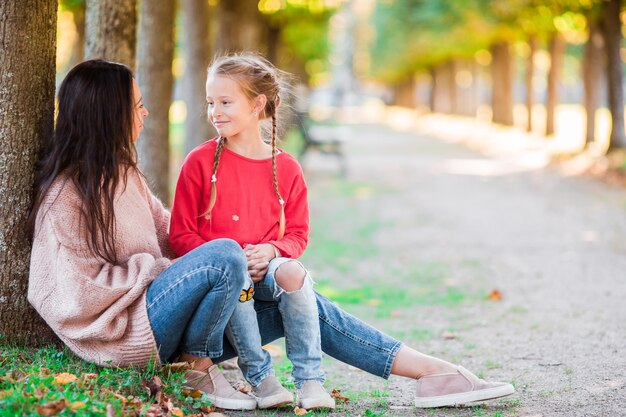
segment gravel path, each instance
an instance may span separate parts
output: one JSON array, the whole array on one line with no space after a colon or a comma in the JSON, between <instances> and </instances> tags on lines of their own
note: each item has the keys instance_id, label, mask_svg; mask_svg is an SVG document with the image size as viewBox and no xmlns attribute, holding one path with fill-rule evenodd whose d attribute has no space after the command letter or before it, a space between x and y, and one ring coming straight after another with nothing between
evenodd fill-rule
<instances>
[{"instance_id":1,"label":"gravel path","mask_svg":"<svg viewBox=\"0 0 626 417\"><path fill-rule=\"evenodd\" d=\"M394 376L388 383L330 359L325 364L330 386L355 395L358 399L340 408L334 415L378 415L386 411L386 416L626 416L626 191L587 177L563 175L557 166L545 166L547 144L486 128L473 122L426 117L408 126L360 125L352 128L347 148L349 172L345 185L357 189L352 198L328 191L337 180L329 174L334 168L332 158L312 154L305 162L310 189L313 220L338 212L354 210L354 217L372 216L378 224L370 238L375 254L353 262L349 275L307 257L315 276L339 288L388 285L408 292L420 289L420 274L401 271L422 271L425 264L440 272L435 282L464 295L460 302L405 303L383 315L376 300L344 307L367 321L399 337L418 350L457 362L489 379L514 382L518 392L505 400L486 402L479 406L417 411L411 406L414 382ZM503 295L500 301L487 300L487 294L495 288ZM347 246L352 237L344 236Z\"/></svg>"}]
</instances>

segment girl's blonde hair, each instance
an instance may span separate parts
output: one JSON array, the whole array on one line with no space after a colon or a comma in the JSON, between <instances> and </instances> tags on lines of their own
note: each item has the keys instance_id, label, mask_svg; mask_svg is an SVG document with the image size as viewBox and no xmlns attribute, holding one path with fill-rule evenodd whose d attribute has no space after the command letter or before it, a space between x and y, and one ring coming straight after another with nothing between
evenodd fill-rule
<instances>
[{"instance_id":1,"label":"girl's blonde hair","mask_svg":"<svg viewBox=\"0 0 626 417\"><path fill-rule=\"evenodd\" d=\"M261 95L265 95L267 99L265 106L260 113L260 119L271 118L271 138L273 187L280 206L278 241L284 236L285 224L284 201L279 191L276 167L277 116L281 98L281 85L283 73L276 68L271 63L261 56L253 54L235 54L216 57L209 67L207 73L207 78L214 76L225 76L237 82L242 90L250 101ZM211 213L217 198L216 176L222 151L228 138L220 137L218 141L212 169L210 197L208 207L202 215L207 219L211 219Z\"/></svg>"}]
</instances>

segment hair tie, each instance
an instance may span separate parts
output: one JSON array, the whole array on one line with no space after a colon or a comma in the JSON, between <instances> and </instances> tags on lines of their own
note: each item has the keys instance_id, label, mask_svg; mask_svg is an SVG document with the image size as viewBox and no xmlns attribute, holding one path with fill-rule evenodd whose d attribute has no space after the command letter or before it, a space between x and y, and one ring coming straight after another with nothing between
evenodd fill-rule
<instances>
[{"instance_id":1,"label":"hair tie","mask_svg":"<svg viewBox=\"0 0 626 417\"><path fill-rule=\"evenodd\" d=\"M281 198L280 197L279 202L281 206L284 205L284 200Z\"/></svg>"},{"instance_id":2,"label":"hair tie","mask_svg":"<svg viewBox=\"0 0 626 417\"><path fill-rule=\"evenodd\" d=\"M211 182L214 183L217 181L216 176L214 173L211 178Z\"/></svg>"}]
</instances>

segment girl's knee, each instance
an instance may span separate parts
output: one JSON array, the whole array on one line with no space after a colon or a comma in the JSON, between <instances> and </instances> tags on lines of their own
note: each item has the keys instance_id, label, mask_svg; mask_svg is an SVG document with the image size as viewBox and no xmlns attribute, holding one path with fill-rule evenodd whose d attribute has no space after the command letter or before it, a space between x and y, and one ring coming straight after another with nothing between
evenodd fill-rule
<instances>
[{"instance_id":1,"label":"girl's knee","mask_svg":"<svg viewBox=\"0 0 626 417\"><path fill-rule=\"evenodd\" d=\"M292 260L281 264L274 273L274 277L276 282L284 291L288 292L300 290L304 284L306 276L306 271L299 262Z\"/></svg>"}]
</instances>

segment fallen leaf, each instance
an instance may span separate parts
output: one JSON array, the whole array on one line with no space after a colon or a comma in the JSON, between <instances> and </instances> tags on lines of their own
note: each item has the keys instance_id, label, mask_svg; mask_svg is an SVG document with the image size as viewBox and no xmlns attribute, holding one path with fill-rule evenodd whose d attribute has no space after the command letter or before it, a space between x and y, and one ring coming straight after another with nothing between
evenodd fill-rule
<instances>
[{"instance_id":1,"label":"fallen leaf","mask_svg":"<svg viewBox=\"0 0 626 417\"><path fill-rule=\"evenodd\" d=\"M337 389L333 389L331 393L331 397L336 399L337 400L342 402L346 402L346 403L350 401L350 399L346 397L341 395L341 391Z\"/></svg>"},{"instance_id":2,"label":"fallen leaf","mask_svg":"<svg viewBox=\"0 0 626 417\"><path fill-rule=\"evenodd\" d=\"M488 295L488 299L491 300L498 301L502 300L502 296L501 292L497 289L493 289Z\"/></svg>"},{"instance_id":3,"label":"fallen leaf","mask_svg":"<svg viewBox=\"0 0 626 417\"><path fill-rule=\"evenodd\" d=\"M443 339L455 339L457 337L455 333L445 331L445 332L442 333L441 336Z\"/></svg>"},{"instance_id":4,"label":"fallen leaf","mask_svg":"<svg viewBox=\"0 0 626 417\"><path fill-rule=\"evenodd\" d=\"M196 399L202 397L203 393L203 392L197 389L184 389L180 392L185 396L190 397Z\"/></svg>"},{"instance_id":5,"label":"fallen leaf","mask_svg":"<svg viewBox=\"0 0 626 417\"><path fill-rule=\"evenodd\" d=\"M185 371L190 370L192 369L192 365L188 362L174 362L176 363L167 364L165 367L173 372L181 372Z\"/></svg>"},{"instance_id":6,"label":"fallen leaf","mask_svg":"<svg viewBox=\"0 0 626 417\"><path fill-rule=\"evenodd\" d=\"M307 414L308 412L306 409L298 407L295 407L294 410L294 414L298 415L299 416L303 416Z\"/></svg>"},{"instance_id":7,"label":"fallen leaf","mask_svg":"<svg viewBox=\"0 0 626 417\"><path fill-rule=\"evenodd\" d=\"M184 413L183 412L180 408L174 407L173 409L172 407L171 413L173 416L180 417L184 417Z\"/></svg>"},{"instance_id":8,"label":"fallen leaf","mask_svg":"<svg viewBox=\"0 0 626 417\"><path fill-rule=\"evenodd\" d=\"M236 389L241 392L247 394L251 392L251 388L248 384L243 381L238 381L235 387L235 389Z\"/></svg>"},{"instance_id":9,"label":"fallen leaf","mask_svg":"<svg viewBox=\"0 0 626 417\"><path fill-rule=\"evenodd\" d=\"M13 391L11 390L2 390L4 391L0 391L0 400L6 399L7 398L11 395ZM43 397L36 397L40 399Z\"/></svg>"},{"instance_id":10,"label":"fallen leaf","mask_svg":"<svg viewBox=\"0 0 626 417\"><path fill-rule=\"evenodd\" d=\"M81 409L86 407L86 405L85 403L80 401L76 401L69 404L68 408L73 412L74 412Z\"/></svg>"},{"instance_id":11,"label":"fallen leaf","mask_svg":"<svg viewBox=\"0 0 626 417\"><path fill-rule=\"evenodd\" d=\"M66 384L74 382L77 380L77 376L73 374L69 373L61 373L56 375L54 379L54 383L63 385Z\"/></svg>"},{"instance_id":12,"label":"fallen leaf","mask_svg":"<svg viewBox=\"0 0 626 417\"><path fill-rule=\"evenodd\" d=\"M204 413L213 413L216 409L216 407L212 405L213 406L203 406L199 409Z\"/></svg>"},{"instance_id":13,"label":"fallen leaf","mask_svg":"<svg viewBox=\"0 0 626 417\"><path fill-rule=\"evenodd\" d=\"M42 367L39 370L40 375L46 376L50 375L50 370L48 368Z\"/></svg>"},{"instance_id":14,"label":"fallen leaf","mask_svg":"<svg viewBox=\"0 0 626 417\"><path fill-rule=\"evenodd\" d=\"M44 404L39 405L35 408L38 414L44 416L52 416L57 414L61 411L67 406L67 402L64 398L56 401Z\"/></svg>"},{"instance_id":15,"label":"fallen leaf","mask_svg":"<svg viewBox=\"0 0 626 417\"><path fill-rule=\"evenodd\" d=\"M148 382L144 381L144 385L147 389L149 393L149 398L154 398L156 403L158 404L161 402L162 388L162 382L160 378L156 375Z\"/></svg>"},{"instance_id":16,"label":"fallen leaf","mask_svg":"<svg viewBox=\"0 0 626 417\"><path fill-rule=\"evenodd\" d=\"M84 373L81 378L85 382L95 382L96 379L97 381L98 375L99 374L92 373Z\"/></svg>"}]
</instances>

